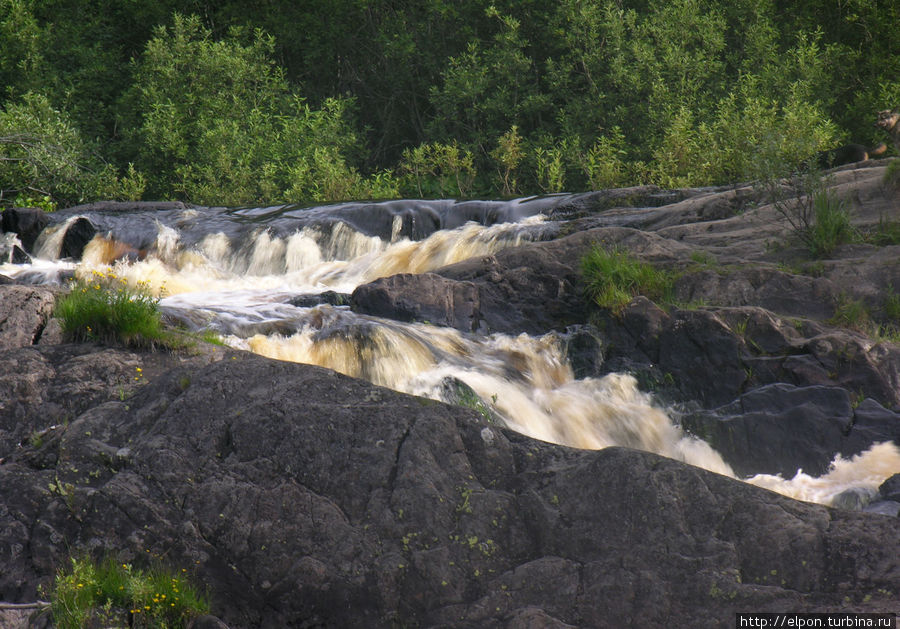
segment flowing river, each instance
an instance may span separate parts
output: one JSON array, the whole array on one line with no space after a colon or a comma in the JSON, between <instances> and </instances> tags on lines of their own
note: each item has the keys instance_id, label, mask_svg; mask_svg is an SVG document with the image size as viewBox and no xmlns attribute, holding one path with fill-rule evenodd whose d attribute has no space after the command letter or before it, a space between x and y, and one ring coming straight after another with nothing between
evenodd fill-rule
<instances>
[{"instance_id":1,"label":"flowing river","mask_svg":"<svg viewBox=\"0 0 900 629\"><path fill-rule=\"evenodd\" d=\"M340 298L361 284L396 273L419 273L554 234L554 226L544 214L568 198L560 195L503 202L406 201L346 204L309 208L291 206L249 209L199 208L83 214L99 231L86 246L80 263L61 258L64 232L79 220L79 214L60 215L38 238L32 263L0 265L0 273L33 283L61 283L73 275L88 276L92 271L111 272L135 285L141 283L158 296L166 319L194 331L214 330L231 346L274 358L318 365L404 392L452 402L464 391L486 418L538 439L580 448L596 449L619 445L653 452L733 477L733 471L708 444L682 432L665 409L638 388L636 380L625 373L575 380L557 335L476 335L427 324L403 323L352 313ZM877 445L849 460L837 459L829 473L816 479L800 472L791 480L763 474L744 480L802 500L829 504L834 496L851 487L871 490L900 469L900 450L892 443Z\"/></svg>"}]
</instances>

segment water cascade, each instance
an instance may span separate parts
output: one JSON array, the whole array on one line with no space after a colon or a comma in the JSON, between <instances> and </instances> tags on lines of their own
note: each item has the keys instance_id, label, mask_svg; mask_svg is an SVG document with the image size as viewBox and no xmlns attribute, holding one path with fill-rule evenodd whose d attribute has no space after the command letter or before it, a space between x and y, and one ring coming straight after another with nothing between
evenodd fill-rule
<instances>
[{"instance_id":1,"label":"water cascade","mask_svg":"<svg viewBox=\"0 0 900 629\"><path fill-rule=\"evenodd\" d=\"M538 439L590 450L617 445L647 450L733 477L733 471L709 445L683 432L630 375L613 373L602 378L575 379L555 333L542 336L476 335L422 323L403 323L360 315L316 297L328 292L349 294L357 285L397 273L423 273L475 256L483 256L553 232L543 213L565 200L560 196L505 202L398 201L378 204L344 204L319 208L280 207L239 210L208 208L87 215L99 233L86 245L80 264L57 259L66 227L80 215L61 216L40 236L32 264L0 266L0 273L33 282L59 282L68 275L110 270L133 284L145 283L160 297L160 307L167 318L192 330L213 329L230 345L278 359L315 364L408 393L453 402L468 398L488 419ZM801 473L792 479L763 475L745 480L793 497L828 504L837 493L853 487L872 488L900 469L900 450L892 444L880 444L850 460L836 460L830 473L816 479Z\"/></svg>"}]
</instances>

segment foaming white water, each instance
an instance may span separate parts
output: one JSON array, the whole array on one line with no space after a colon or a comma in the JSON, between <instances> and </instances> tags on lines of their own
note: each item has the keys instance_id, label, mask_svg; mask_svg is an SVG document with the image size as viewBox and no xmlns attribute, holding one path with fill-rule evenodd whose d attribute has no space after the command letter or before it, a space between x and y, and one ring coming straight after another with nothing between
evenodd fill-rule
<instances>
[{"instance_id":1,"label":"foaming white water","mask_svg":"<svg viewBox=\"0 0 900 629\"><path fill-rule=\"evenodd\" d=\"M422 273L475 256L491 254L503 248L519 244L528 237L524 225L542 220L538 216L518 224L507 223L486 227L471 223L455 229L436 232L422 241L399 240L390 243L359 233L342 223L336 224L325 234L320 227L306 228L284 238L260 229L254 238L237 246L221 233L207 235L195 248L183 248L178 242L178 233L172 228L160 225L156 244L147 257L139 262L121 258L122 250L99 236L86 246L82 264L85 271L114 269L116 273L134 283L147 282L158 295L168 296L186 293L201 293L206 300L217 292L248 290L285 290L297 293L316 293L326 290L350 293L357 285L394 273Z\"/></svg>"},{"instance_id":2,"label":"foaming white water","mask_svg":"<svg viewBox=\"0 0 900 629\"><path fill-rule=\"evenodd\" d=\"M760 474L747 480L752 484L769 489L796 499L830 505L835 496L848 489L859 488L875 490L888 478L900 471L900 448L889 442L874 445L867 450L848 459L837 455L826 474L819 477L812 477L800 471L791 479L785 479L781 476Z\"/></svg>"},{"instance_id":3,"label":"foaming white water","mask_svg":"<svg viewBox=\"0 0 900 629\"><path fill-rule=\"evenodd\" d=\"M615 373L600 379L574 380L569 364L563 359L555 334L541 337L494 335L483 339L466 337L454 330L420 325L382 325L322 306L297 335L257 335L235 343L252 351L273 358L320 365L397 390L436 399L445 399L457 380L471 388L508 427L542 440L590 450L619 445L655 452L733 477L731 469L708 445L685 434L673 424L664 411L652 404L649 396L639 391L634 377Z\"/></svg>"},{"instance_id":4,"label":"foaming white water","mask_svg":"<svg viewBox=\"0 0 900 629\"><path fill-rule=\"evenodd\" d=\"M586 449L597 449L617 445L649 451L735 478L733 471L708 444L684 433L650 397L638 389L636 379L626 374L611 374L598 379L575 380L553 333L542 337L494 335L487 337L471 337L447 328L379 322L324 306L313 309L296 335L256 335L246 339L231 338L235 345L272 358L319 365L401 391L451 402L457 381L463 383L478 395L480 404L511 429L541 440ZM848 460L837 457L829 473L817 478L799 472L792 480L764 474L746 480L751 483L800 500L829 504L836 495L850 488L876 489L885 479L900 471L900 449L888 442Z\"/></svg>"},{"instance_id":5,"label":"foaming white water","mask_svg":"<svg viewBox=\"0 0 900 629\"><path fill-rule=\"evenodd\" d=\"M72 216L62 223L45 228L39 235L33 247L35 253L34 257L46 260L54 260L60 257L63 239L67 230L72 223L77 220L81 216Z\"/></svg>"}]
</instances>

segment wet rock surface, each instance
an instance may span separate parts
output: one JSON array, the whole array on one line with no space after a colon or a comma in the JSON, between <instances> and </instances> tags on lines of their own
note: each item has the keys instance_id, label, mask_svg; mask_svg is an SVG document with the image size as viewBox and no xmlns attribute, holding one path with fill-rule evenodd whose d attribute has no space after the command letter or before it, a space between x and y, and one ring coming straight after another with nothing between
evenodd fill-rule
<instances>
[{"instance_id":1,"label":"wet rock surface","mask_svg":"<svg viewBox=\"0 0 900 629\"><path fill-rule=\"evenodd\" d=\"M225 353L206 365L184 364L160 371L123 400L98 398L76 417L36 441L6 449L0 471L0 551L8 559L0 578L0 596L6 600L30 600L72 551L108 552L135 563L161 556L210 587L215 614L230 627L321 626L560 626L619 627L629 625L715 627L730 624L737 610L883 610L900 577L900 519L847 512L801 503L652 454L615 448L590 453L538 442L488 424L475 412L397 393L315 367L274 361L242 353Z\"/></svg>"}]
</instances>

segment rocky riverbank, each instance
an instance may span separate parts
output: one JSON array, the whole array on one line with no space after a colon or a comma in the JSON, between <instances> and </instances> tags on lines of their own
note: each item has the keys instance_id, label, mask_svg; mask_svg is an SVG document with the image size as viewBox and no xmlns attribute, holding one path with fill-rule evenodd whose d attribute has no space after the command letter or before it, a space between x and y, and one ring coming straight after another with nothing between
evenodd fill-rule
<instances>
[{"instance_id":1,"label":"rocky riverbank","mask_svg":"<svg viewBox=\"0 0 900 629\"><path fill-rule=\"evenodd\" d=\"M398 393L313 366L274 361L240 351L203 345L181 352L135 352L113 347L63 343L50 312L56 288L0 284L0 508L0 600L31 602L72 554L111 554L136 563L158 560L189 572L211 592L213 612L230 627L730 627L737 611L895 611L900 582L900 526L895 479L847 508L878 504L887 515L804 503L657 455L621 448L587 452L535 441L489 422L473 410ZM361 312L451 326L467 331L558 333L580 377L626 370L680 413L683 424L715 445L738 473L824 471L834 454L854 455L883 440L900 443L900 346L834 318L849 301L865 304L873 320L886 322L885 301L900 282L900 246L863 242L842 246L827 260L813 261L791 242L776 210L760 201L751 187L729 189L584 195L575 203L554 208L546 239L423 274L388 277L356 289L351 306ZM593 311L584 300L577 261L594 242L618 245L643 260L682 272L675 288L681 306L665 309L638 297L619 315ZM900 195L882 184L886 161L865 163L835 172L830 187L852 201L854 223L863 233L900 220Z\"/></svg>"}]
</instances>

